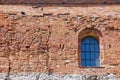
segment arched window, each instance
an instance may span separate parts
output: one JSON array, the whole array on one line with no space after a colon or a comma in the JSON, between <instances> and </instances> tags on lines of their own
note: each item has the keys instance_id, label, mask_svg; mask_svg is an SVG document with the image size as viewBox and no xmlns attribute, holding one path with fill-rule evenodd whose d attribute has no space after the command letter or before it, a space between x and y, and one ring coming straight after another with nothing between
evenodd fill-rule
<instances>
[{"instance_id":1,"label":"arched window","mask_svg":"<svg viewBox=\"0 0 120 80\"><path fill-rule=\"evenodd\" d=\"M96 38L89 36L86 37L81 40L81 63L82 67L99 67L100 66L99 53L99 42Z\"/></svg>"}]
</instances>

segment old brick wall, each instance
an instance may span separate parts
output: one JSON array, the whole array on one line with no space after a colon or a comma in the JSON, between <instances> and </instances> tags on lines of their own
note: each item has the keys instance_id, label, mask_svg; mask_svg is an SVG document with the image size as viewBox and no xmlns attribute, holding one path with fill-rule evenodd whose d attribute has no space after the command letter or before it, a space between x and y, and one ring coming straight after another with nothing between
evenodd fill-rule
<instances>
[{"instance_id":1,"label":"old brick wall","mask_svg":"<svg viewBox=\"0 0 120 80\"><path fill-rule=\"evenodd\" d=\"M59 73L78 74L76 73L95 75L100 75L109 73L113 73L119 75L120 75L120 26L120 16L119 12L120 8L119 5L112 4L110 5L101 4L95 5L59 5L61 6L53 5L41 5L43 6L35 5L0 5L0 72L8 72L12 73L19 72L39 72L41 73L48 72L50 69L53 70L53 73ZM79 48L79 38L85 35L95 33L99 33L100 31L100 50L101 68L84 68L80 67ZM88 32L84 32L85 29ZM93 31L90 30L95 30Z\"/></svg>"}]
</instances>

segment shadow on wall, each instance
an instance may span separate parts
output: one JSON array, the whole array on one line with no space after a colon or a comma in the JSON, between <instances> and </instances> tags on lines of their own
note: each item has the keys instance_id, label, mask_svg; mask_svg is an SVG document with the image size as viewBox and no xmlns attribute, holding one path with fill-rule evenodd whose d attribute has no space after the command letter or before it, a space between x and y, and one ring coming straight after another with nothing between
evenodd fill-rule
<instances>
[{"instance_id":1,"label":"shadow on wall","mask_svg":"<svg viewBox=\"0 0 120 80\"><path fill-rule=\"evenodd\" d=\"M22 4L33 5L37 5L37 7L41 7L42 6L46 7L49 6L57 6L55 5L60 6L62 6L66 7L64 6L68 7L71 6L69 7L75 6L75 7L79 6L88 7L93 5L90 5L90 4L96 4L93 6L101 6L100 4L107 4L107 6L110 5L115 4L119 4L120 2L120 0L0 0L0 4L3 4L1 5L6 4L14 4L12 5L18 4ZM89 5L85 6L87 5L83 5L85 4L89 4ZM102 5L103 6L105 5Z\"/></svg>"},{"instance_id":2,"label":"shadow on wall","mask_svg":"<svg viewBox=\"0 0 120 80\"><path fill-rule=\"evenodd\" d=\"M120 2L120 0L0 0L1 3L116 3Z\"/></svg>"}]
</instances>

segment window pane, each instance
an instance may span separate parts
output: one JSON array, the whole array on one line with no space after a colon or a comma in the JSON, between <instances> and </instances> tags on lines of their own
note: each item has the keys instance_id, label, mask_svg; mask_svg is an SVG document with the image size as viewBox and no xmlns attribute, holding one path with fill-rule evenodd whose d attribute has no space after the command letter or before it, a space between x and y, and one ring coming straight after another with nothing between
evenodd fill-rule
<instances>
[{"instance_id":1,"label":"window pane","mask_svg":"<svg viewBox=\"0 0 120 80\"><path fill-rule=\"evenodd\" d=\"M90 37L90 43L93 44L94 44L94 39Z\"/></svg>"},{"instance_id":2,"label":"window pane","mask_svg":"<svg viewBox=\"0 0 120 80\"><path fill-rule=\"evenodd\" d=\"M95 51L99 51L99 47L98 44L95 44Z\"/></svg>"},{"instance_id":3,"label":"window pane","mask_svg":"<svg viewBox=\"0 0 120 80\"><path fill-rule=\"evenodd\" d=\"M91 66L94 67L92 66L96 67L94 66L99 66L99 42L97 41L98 40L92 37L87 37L83 39L81 43L81 55L82 59L81 57L82 62L82 66Z\"/></svg>"},{"instance_id":4,"label":"window pane","mask_svg":"<svg viewBox=\"0 0 120 80\"><path fill-rule=\"evenodd\" d=\"M91 61L91 66L95 67L93 66L95 66L95 61Z\"/></svg>"},{"instance_id":5,"label":"window pane","mask_svg":"<svg viewBox=\"0 0 120 80\"><path fill-rule=\"evenodd\" d=\"M85 42L85 40L82 40L82 44L86 43Z\"/></svg>"},{"instance_id":6,"label":"window pane","mask_svg":"<svg viewBox=\"0 0 120 80\"><path fill-rule=\"evenodd\" d=\"M90 49L89 45L85 45L86 49L86 51L90 51Z\"/></svg>"},{"instance_id":7,"label":"window pane","mask_svg":"<svg viewBox=\"0 0 120 80\"><path fill-rule=\"evenodd\" d=\"M89 43L89 38L86 38L85 41L85 43Z\"/></svg>"},{"instance_id":8,"label":"window pane","mask_svg":"<svg viewBox=\"0 0 120 80\"><path fill-rule=\"evenodd\" d=\"M89 59L94 60L95 58L95 53L92 53L90 54L91 58Z\"/></svg>"},{"instance_id":9,"label":"window pane","mask_svg":"<svg viewBox=\"0 0 120 80\"><path fill-rule=\"evenodd\" d=\"M94 48L95 46L94 45L90 45L90 51L94 51L95 49Z\"/></svg>"},{"instance_id":10,"label":"window pane","mask_svg":"<svg viewBox=\"0 0 120 80\"><path fill-rule=\"evenodd\" d=\"M99 52L95 53L95 58L98 59L99 59L99 53L97 53Z\"/></svg>"},{"instance_id":11,"label":"window pane","mask_svg":"<svg viewBox=\"0 0 120 80\"><path fill-rule=\"evenodd\" d=\"M85 45L82 44L81 47L81 51L85 51Z\"/></svg>"},{"instance_id":12,"label":"window pane","mask_svg":"<svg viewBox=\"0 0 120 80\"><path fill-rule=\"evenodd\" d=\"M93 41L95 42L93 43L98 44L98 41L96 40Z\"/></svg>"},{"instance_id":13,"label":"window pane","mask_svg":"<svg viewBox=\"0 0 120 80\"><path fill-rule=\"evenodd\" d=\"M90 61L88 60L86 60L86 66L90 66Z\"/></svg>"},{"instance_id":14,"label":"window pane","mask_svg":"<svg viewBox=\"0 0 120 80\"><path fill-rule=\"evenodd\" d=\"M86 59L90 59L90 54L88 53L84 54L86 55Z\"/></svg>"},{"instance_id":15,"label":"window pane","mask_svg":"<svg viewBox=\"0 0 120 80\"><path fill-rule=\"evenodd\" d=\"M85 53L82 53L81 55L82 59L86 59Z\"/></svg>"},{"instance_id":16,"label":"window pane","mask_svg":"<svg viewBox=\"0 0 120 80\"><path fill-rule=\"evenodd\" d=\"M85 60L82 60L82 66L87 66L85 64Z\"/></svg>"}]
</instances>

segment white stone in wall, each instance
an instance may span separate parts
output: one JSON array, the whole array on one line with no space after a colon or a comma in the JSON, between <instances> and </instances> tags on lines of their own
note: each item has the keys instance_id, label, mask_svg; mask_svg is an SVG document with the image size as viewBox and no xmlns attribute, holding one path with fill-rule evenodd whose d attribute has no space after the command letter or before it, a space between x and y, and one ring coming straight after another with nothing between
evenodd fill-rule
<instances>
[{"instance_id":1,"label":"white stone in wall","mask_svg":"<svg viewBox=\"0 0 120 80\"><path fill-rule=\"evenodd\" d=\"M5 80L6 76L7 78L7 73L0 73L0 80Z\"/></svg>"},{"instance_id":2,"label":"white stone in wall","mask_svg":"<svg viewBox=\"0 0 120 80\"><path fill-rule=\"evenodd\" d=\"M89 76L90 78L90 76L83 75L79 74L69 74L71 75L65 74L61 74L63 75L58 74L54 74L50 75L47 73L15 73L17 74L13 73L15 74L10 74L9 79L7 80L90 80ZM120 75L118 76L117 76L113 74L109 74L105 75L97 76L97 79L100 80L120 80ZM1 73L0 76L0 80L5 80L6 76L7 78L7 73Z\"/></svg>"}]
</instances>

